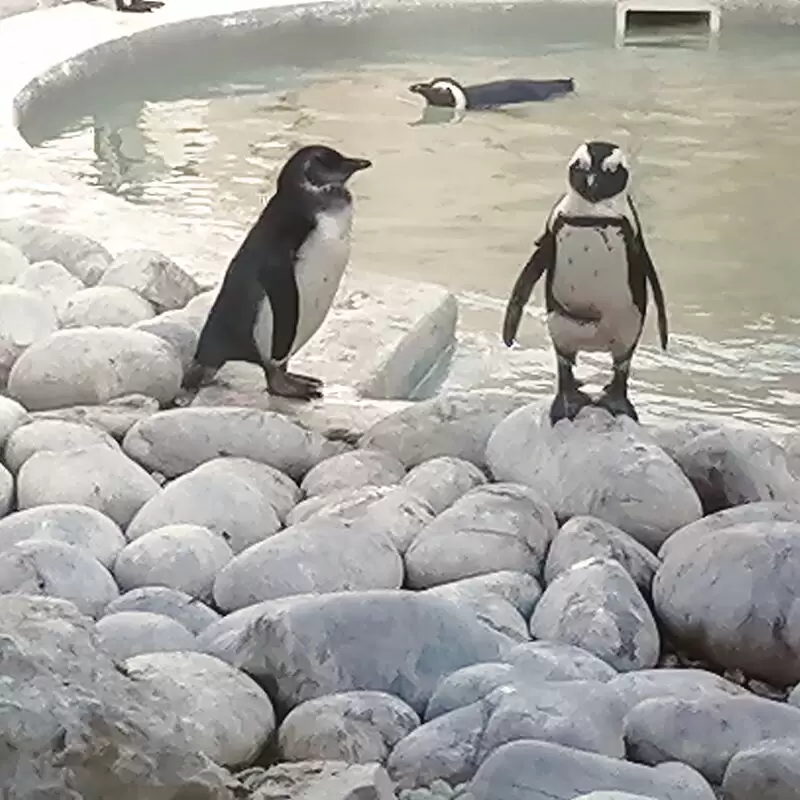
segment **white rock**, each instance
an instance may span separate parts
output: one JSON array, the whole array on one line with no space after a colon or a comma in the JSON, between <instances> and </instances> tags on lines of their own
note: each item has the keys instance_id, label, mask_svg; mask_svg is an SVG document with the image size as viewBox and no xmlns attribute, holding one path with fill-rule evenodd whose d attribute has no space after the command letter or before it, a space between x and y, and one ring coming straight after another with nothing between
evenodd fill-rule
<instances>
[{"instance_id":1,"label":"white rock","mask_svg":"<svg viewBox=\"0 0 800 800\"><path fill-rule=\"evenodd\" d=\"M54 309L48 301L36 293L15 287L0 285L0 382L4 386L9 379L9 374L19 357L33 344L44 340L58 328L58 323ZM32 407L23 401L23 406Z\"/></svg>"},{"instance_id":2,"label":"white rock","mask_svg":"<svg viewBox=\"0 0 800 800\"><path fill-rule=\"evenodd\" d=\"M180 360L182 368L185 372L192 362L197 346L198 338L198 332L187 324L178 318L169 318L165 314L134 324L131 329L147 332L157 336L166 342L174 349Z\"/></svg>"},{"instance_id":3,"label":"white rock","mask_svg":"<svg viewBox=\"0 0 800 800\"><path fill-rule=\"evenodd\" d=\"M286 518L300 494L299 490L291 479L268 465L246 459L226 458L213 459L171 482L140 509L126 531L129 540L133 540L152 530L166 525L185 523L203 526L224 539L230 546L234 553L238 553L272 535L281 529Z\"/></svg>"},{"instance_id":4,"label":"white rock","mask_svg":"<svg viewBox=\"0 0 800 800\"><path fill-rule=\"evenodd\" d=\"M220 621L222 617L198 599L186 593L163 586L146 586L126 592L107 606L103 616L125 611L139 611L155 613L172 618L196 635L213 623Z\"/></svg>"},{"instance_id":5,"label":"white rock","mask_svg":"<svg viewBox=\"0 0 800 800\"><path fill-rule=\"evenodd\" d=\"M120 588L126 590L151 585L162 585L181 591L203 600L210 599L213 583L217 573L234 557L231 549L222 537L201 526L185 524L175 524L150 531L129 544L118 554L113 571Z\"/></svg>"},{"instance_id":6,"label":"white rock","mask_svg":"<svg viewBox=\"0 0 800 800\"><path fill-rule=\"evenodd\" d=\"M0 552L19 542L32 539L57 541L76 546L90 554L108 569L112 566L117 554L125 545L125 539L120 529L109 517L90 507L73 504L49 504L13 513L0 521Z\"/></svg>"},{"instance_id":7,"label":"white rock","mask_svg":"<svg viewBox=\"0 0 800 800\"><path fill-rule=\"evenodd\" d=\"M29 266L29 261L19 249L10 243L0 239L0 283L5 284L10 284L15 282L17 278L27 270Z\"/></svg>"},{"instance_id":8,"label":"white rock","mask_svg":"<svg viewBox=\"0 0 800 800\"><path fill-rule=\"evenodd\" d=\"M654 443L643 429L627 417L613 417L603 409L592 407L583 408L574 421L561 421L554 427L550 423L547 403L536 402L510 414L494 431L487 447L487 458L496 480L518 482L531 486L547 499L560 519L581 515L594 516L618 527L652 550L656 550L666 538L681 527L700 518L702 514L700 500L689 481L672 459Z\"/></svg>"},{"instance_id":9,"label":"white rock","mask_svg":"<svg viewBox=\"0 0 800 800\"><path fill-rule=\"evenodd\" d=\"M384 692L366 691L355 691L329 695L301 703L287 715L280 727L278 741L282 759L289 761L321 760L341 760L350 763L366 763L375 762L384 764L393 747L421 723L415 711L400 699Z\"/></svg>"},{"instance_id":10,"label":"white rock","mask_svg":"<svg viewBox=\"0 0 800 800\"><path fill-rule=\"evenodd\" d=\"M124 529L139 509L159 491L159 486L151 476L121 452L102 444L68 451L56 452L41 451L28 458L17 476L17 500L20 510L53 503L72 503L88 506L102 512Z\"/></svg>"},{"instance_id":11,"label":"white rock","mask_svg":"<svg viewBox=\"0 0 800 800\"><path fill-rule=\"evenodd\" d=\"M215 657L195 652L160 652L138 655L128 659L124 666L133 679L145 681L164 695L172 708L180 709L181 717L190 729L190 737L198 751L206 754L217 764L230 767L249 765L258 754L273 732L275 725L275 715L268 696L253 679Z\"/></svg>"},{"instance_id":12,"label":"white rock","mask_svg":"<svg viewBox=\"0 0 800 800\"><path fill-rule=\"evenodd\" d=\"M258 602L298 594L399 588L403 581L403 562L389 536L381 530L363 526L359 521L352 522L326 517L311 520L283 531L237 555L218 575L214 585L214 598L217 606L227 612L236 610Z\"/></svg>"},{"instance_id":13,"label":"white rock","mask_svg":"<svg viewBox=\"0 0 800 800\"><path fill-rule=\"evenodd\" d=\"M425 588L472 576L500 570L515 570L540 575L548 546L557 529L557 523L552 510L538 493L525 486L512 484L493 484L478 487L466 493L421 531L405 554L408 585L413 588Z\"/></svg>"},{"instance_id":14,"label":"white rock","mask_svg":"<svg viewBox=\"0 0 800 800\"><path fill-rule=\"evenodd\" d=\"M162 411L133 426L122 444L129 455L152 470L169 477L183 474L211 459L223 455L247 458L267 464L298 479L317 463L339 452L341 448L323 437L305 430L279 414L248 408L209 408L197 407Z\"/></svg>"},{"instance_id":15,"label":"white rock","mask_svg":"<svg viewBox=\"0 0 800 800\"><path fill-rule=\"evenodd\" d=\"M142 249L124 251L117 256L105 272L99 282L99 286L113 286L124 287L135 292L153 305L158 312L183 308L199 291L199 287L194 279L173 261L158 251Z\"/></svg>"},{"instance_id":16,"label":"white rock","mask_svg":"<svg viewBox=\"0 0 800 800\"><path fill-rule=\"evenodd\" d=\"M22 424L29 421L30 418L25 408L17 402L5 396L0 396L0 447L4 447L10 435Z\"/></svg>"},{"instance_id":17,"label":"white rock","mask_svg":"<svg viewBox=\"0 0 800 800\"><path fill-rule=\"evenodd\" d=\"M88 286L94 285L111 262L112 258L106 249L96 241L82 234L39 223L9 219L0 221L0 236L20 249L31 263L48 260L54 260L63 265Z\"/></svg>"},{"instance_id":18,"label":"white rock","mask_svg":"<svg viewBox=\"0 0 800 800\"><path fill-rule=\"evenodd\" d=\"M653 667L659 661L660 641L656 623L648 606L628 572L614 559L593 557L575 565L555 579L547 588L535 608L529 625L533 638L559 641L579 646L601 658L620 672Z\"/></svg>"},{"instance_id":19,"label":"white rock","mask_svg":"<svg viewBox=\"0 0 800 800\"><path fill-rule=\"evenodd\" d=\"M143 394L162 403L169 402L177 395L182 377L180 362L173 349L159 337L144 332L114 328L85 328L57 332L37 342L18 359L9 378L9 394L30 410L44 410L75 405L104 403L129 394Z\"/></svg>"},{"instance_id":20,"label":"white rock","mask_svg":"<svg viewBox=\"0 0 800 800\"><path fill-rule=\"evenodd\" d=\"M120 453L119 445L109 434L92 426L64 421L48 420L37 420L17 427L6 443L3 459L5 463L14 474L18 473L25 462L34 454L41 451L52 452L66 451L99 445L103 445Z\"/></svg>"},{"instance_id":21,"label":"white rock","mask_svg":"<svg viewBox=\"0 0 800 800\"><path fill-rule=\"evenodd\" d=\"M370 506L374 501L387 496L398 488L390 485L378 486L365 485L355 489L345 488L326 494L309 497L297 504L290 512L287 518L287 525L295 525L322 514L331 514L348 518L355 518L361 515L361 511Z\"/></svg>"},{"instance_id":22,"label":"white rock","mask_svg":"<svg viewBox=\"0 0 800 800\"><path fill-rule=\"evenodd\" d=\"M70 601L83 613L93 617L98 617L106 605L118 596L118 588L108 570L88 552L78 547L59 541L44 539L30 539L18 543L0 551L0 593L17 593L48 596Z\"/></svg>"},{"instance_id":23,"label":"white rock","mask_svg":"<svg viewBox=\"0 0 800 800\"><path fill-rule=\"evenodd\" d=\"M62 306L70 296L85 288L83 283L63 266L57 262L50 260L39 262L30 266L15 279L14 284L19 288L36 292L51 303L57 315Z\"/></svg>"},{"instance_id":24,"label":"white rock","mask_svg":"<svg viewBox=\"0 0 800 800\"><path fill-rule=\"evenodd\" d=\"M417 403L380 421L365 433L360 442L361 447L381 449L394 454L408 469L438 456L450 456L460 458L481 466L485 465L486 445L493 430L508 414L530 402L532 398L526 395L493 391L454 393Z\"/></svg>"},{"instance_id":25,"label":"white rock","mask_svg":"<svg viewBox=\"0 0 800 800\"><path fill-rule=\"evenodd\" d=\"M397 484L405 475L405 468L393 455L377 450L359 449L331 457L319 463L308 472L301 483L301 488L307 497L329 494L342 489L356 489L366 485L375 486Z\"/></svg>"},{"instance_id":26,"label":"white rock","mask_svg":"<svg viewBox=\"0 0 800 800\"><path fill-rule=\"evenodd\" d=\"M153 307L145 300L133 291L120 287L104 287L96 286L81 290L71 295L61 306L59 316L62 328L105 327L128 327L138 322L152 318L155 313Z\"/></svg>"},{"instance_id":27,"label":"white rock","mask_svg":"<svg viewBox=\"0 0 800 800\"><path fill-rule=\"evenodd\" d=\"M27 596L4 595L0 597L0 639L3 649L3 675L0 681L0 706L3 710L4 752L2 762L4 792L11 797L62 800L113 798L117 800L160 800L183 793L185 797L231 800L224 787L231 777L189 743L180 719L182 709L172 709L144 683L128 678L115 662L97 646L93 623L67 601Z\"/></svg>"},{"instance_id":28,"label":"white rock","mask_svg":"<svg viewBox=\"0 0 800 800\"><path fill-rule=\"evenodd\" d=\"M486 483L487 479L483 472L471 462L453 457L443 456L425 461L412 469L403 480L402 484L408 491L426 501L437 515L450 506L460 497L470 490Z\"/></svg>"},{"instance_id":29,"label":"white rock","mask_svg":"<svg viewBox=\"0 0 800 800\"><path fill-rule=\"evenodd\" d=\"M105 616L96 623L98 645L110 654L115 660L120 662L141 654L148 653L195 650L196 644L195 637L182 625L173 619L159 614L137 611L124 611Z\"/></svg>"}]
</instances>

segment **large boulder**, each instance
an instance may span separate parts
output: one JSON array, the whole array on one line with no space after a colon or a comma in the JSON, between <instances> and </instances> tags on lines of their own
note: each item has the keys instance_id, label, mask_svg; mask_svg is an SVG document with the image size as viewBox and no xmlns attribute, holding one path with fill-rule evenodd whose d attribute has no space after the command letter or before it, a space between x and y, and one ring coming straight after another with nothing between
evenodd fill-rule
<instances>
[{"instance_id":1,"label":"large boulder","mask_svg":"<svg viewBox=\"0 0 800 800\"><path fill-rule=\"evenodd\" d=\"M39 295L31 291L15 287L0 285L0 386L5 386L8 382L11 370L21 355L34 344L45 339L58 329L58 321L52 305ZM28 403L24 403L28 408L32 408Z\"/></svg>"},{"instance_id":2,"label":"large boulder","mask_svg":"<svg viewBox=\"0 0 800 800\"><path fill-rule=\"evenodd\" d=\"M112 798L116 800L175 800L189 796L198 800L232 800L232 794L226 787L228 776L195 747L182 721L184 708L174 708L147 683L129 678L96 643L93 623L68 602L27 596L0 595L0 639L3 643L3 679L0 683L0 704L5 710L0 786L17 797Z\"/></svg>"},{"instance_id":3,"label":"large boulder","mask_svg":"<svg viewBox=\"0 0 800 800\"><path fill-rule=\"evenodd\" d=\"M677 465L635 422L624 416L613 417L603 409L588 406L571 422L565 420L552 427L546 404L533 403L512 413L497 426L487 445L487 460L496 480L522 483L531 486L547 499L560 519L581 515L590 515L615 525L652 550L656 550L673 532L702 516L700 500L689 481Z\"/></svg>"}]
</instances>

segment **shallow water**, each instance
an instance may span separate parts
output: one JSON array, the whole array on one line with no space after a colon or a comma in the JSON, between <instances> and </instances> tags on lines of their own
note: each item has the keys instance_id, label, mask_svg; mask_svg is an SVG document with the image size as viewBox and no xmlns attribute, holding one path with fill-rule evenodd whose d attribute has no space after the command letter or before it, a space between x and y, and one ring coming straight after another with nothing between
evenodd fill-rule
<instances>
[{"instance_id":1,"label":"shallow water","mask_svg":"<svg viewBox=\"0 0 800 800\"><path fill-rule=\"evenodd\" d=\"M463 296L461 323L465 345L447 385L497 385L513 379L532 389L550 391L553 362L541 320L539 288L520 340L526 351L512 354L511 368L492 369L502 352L496 345L504 300L549 210L564 186L564 163L584 138L611 138L627 148L634 166L634 193L668 301L673 335L669 353L657 352L652 313L644 345L635 364L634 390L657 416L681 417L690 412L733 416L785 429L800 417L799 275L797 267L796 155L800 141L800 28L764 20L759 26L727 16L719 46L613 48L613 11L608 8L530 6L505 9L497 7L464 13L421 11L394 28L384 23L351 38L351 57L306 68L260 69L225 61L214 81L130 92L126 102L85 98L61 132L26 130L29 140L41 144L41 154L88 181L137 203L158 205L176 216L203 217L209 226L245 228L271 190L276 171L292 149L315 140L333 144L349 154L372 158L376 166L353 181L357 212L352 267L441 283ZM500 111L470 113L462 122L421 124L421 101L405 91L410 82L445 74L476 82L497 77L575 77L578 92L572 97ZM595 369L606 363L595 356L585 362Z\"/></svg>"}]
</instances>

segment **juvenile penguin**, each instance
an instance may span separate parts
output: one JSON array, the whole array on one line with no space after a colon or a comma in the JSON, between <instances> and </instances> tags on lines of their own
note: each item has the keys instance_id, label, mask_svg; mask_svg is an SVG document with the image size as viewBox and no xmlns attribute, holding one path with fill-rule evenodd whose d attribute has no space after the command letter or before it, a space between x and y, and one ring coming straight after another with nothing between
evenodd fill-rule
<instances>
[{"instance_id":1,"label":"juvenile penguin","mask_svg":"<svg viewBox=\"0 0 800 800\"><path fill-rule=\"evenodd\" d=\"M629 195L630 169L621 147L605 141L589 141L578 147L568 165L568 190L553 207L533 253L516 280L506 309L502 337L508 347L514 342L525 305L537 281L544 273L548 329L557 357L558 380L557 393L550 410L551 422L574 417L582 407L594 403L616 415L625 414L638 422L638 416L626 393L631 362L643 328L648 300L648 283L652 288L657 311L661 347L667 350L668 326L663 291L644 240L638 213ZM573 373L578 353L582 351L606 351L612 355L613 375L596 402L582 391Z\"/></svg>"},{"instance_id":2,"label":"juvenile penguin","mask_svg":"<svg viewBox=\"0 0 800 800\"><path fill-rule=\"evenodd\" d=\"M301 148L290 157L280 171L275 192L233 257L200 335L194 359L184 378L183 386L190 390L209 380L229 360L247 361L263 367L270 394L303 399L321 397L322 380L286 371L289 359L312 337L327 316L349 259L353 201L346 184L354 173L371 167L370 160L346 157L331 147L315 145Z\"/></svg>"},{"instance_id":3,"label":"juvenile penguin","mask_svg":"<svg viewBox=\"0 0 800 800\"><path fill-rule=\"evenodd\" d=\"M540 102L575 91L573 78L546 80L514 79L501 80L477 85L464 86L451 77L440 77L425 83L416 83L409 86L409 92L422 96L431 106L451 108L461 111L468 109L485 109L527 102Z\"/></svg>"}]
</instances>

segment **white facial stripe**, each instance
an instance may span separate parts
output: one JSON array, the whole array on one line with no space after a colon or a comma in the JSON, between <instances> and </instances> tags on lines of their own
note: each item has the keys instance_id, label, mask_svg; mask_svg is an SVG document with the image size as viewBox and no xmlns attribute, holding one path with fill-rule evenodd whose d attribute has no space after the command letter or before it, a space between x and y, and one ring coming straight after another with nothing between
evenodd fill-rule
<instances>
[{"instance_id":1,"label":"white facial stripe","mask_svg":"<svg viewBox=\"0 0 800 800\"><path fill-rule=\"evenodd\" d=\"M609 156L604 159L601 165L602 170L607 172L616 170L621 166L626 169L628 168L627 161L624 154L620 148L616 148Z\"/></svg>"},{"instance_id":2,"label":"white facial stripe","mask_svg":"<svg viewBox=\"0 0 800 800\"><path fill-rule=\"evenodd\" d=\"M439 80L432 83L432 88L443 89L450 92L454 100L456 110L462 111L466 109L467 103L467 99L466 95L462 89L450 81L444 80Z\"/></svg>"},{"instance_id":3,"label":"white facial stripe","mask_svg":"<svg viewBox=\"0 0 800 800\"><path fill-rule=\"evenodd\" d=\"M570 161L570 165L578 164L585 169L590 169L592 165L591 157L588 148L586 144L583 144L578 147Z\"/></svg>"}]
</instances>

